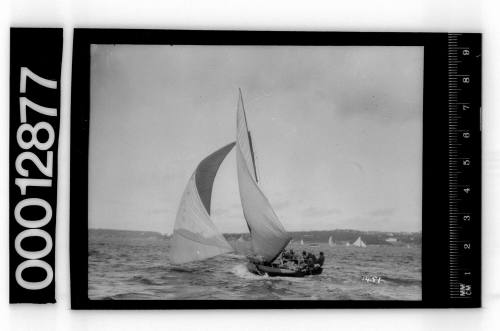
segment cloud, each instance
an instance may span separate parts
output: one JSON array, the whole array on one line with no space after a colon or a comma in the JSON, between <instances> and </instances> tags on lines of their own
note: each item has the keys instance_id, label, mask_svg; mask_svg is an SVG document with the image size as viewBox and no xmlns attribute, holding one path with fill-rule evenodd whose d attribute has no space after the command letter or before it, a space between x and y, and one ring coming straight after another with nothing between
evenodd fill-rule
<instances>
[{"instance_id":1,"label":"cloud","mask_svg":"<svg viewBox=\"0 0 500 331\"><path fill-rule=\"evenodd\" d=\"M325 208L312 206L307 208L306 208L301 212L302 216L307 217L321 217L337 215L341 214L342 212L340 209L336 208Z\"/></svg>"},{"instance_id":2,"label":"cloud","mask_svg":"<svg viewBox=\"0 0 500 331\"><path fill-rule=\"evenodd\" d=\"M226 216L230 214L231 212L231 210L227 208L216 208L212 210L212 214L220 216Z\"/></svg>"},{"instance_id":3,"label":"cloud","mask_svg":"<svg viewBox=\"0 0 500 331\"><path fill-rule=\"evenodd\" d=\"M363 231L386 231L392 229L394 224L389 218L383 217L379 218L375 218L372 216L355 216L342 219L337 222L338 227L341 228L351 229Z\"/></svg>"},{"instance_id":4,"label":"cloud","mask_svg":"<svg viewBox=\"0 0 500 331\"><path fill-rule=\"evenodd\" d=\"M342 83L349 88L342 90L341 94L333 95L339 113L347 117L368 116L373 119L384 122L393 121L403 121L421 118L422 109L423 49L415 47L401 47L397 48L383 47L381 48L374 48L366 52L353 51L348 64L349 72L343 72Z\"/></svg>"},{"instance_id":5,"label":"cloud","mask_svg":"<svg viewBox=\"0 0 500 331\"><path fill-rule=\"evenodd\" d=\"M170 208L156 208L149 211L150 216L151 215L165 214L171 211Z\"/></svg>"},{"instance_id":6,"label":"cloud","mask_svg":"<svg viewBox=\"0 0 500 331\"><path fill-rule=\"evenodd\" d=\"M233 210L237 209L241 209L242 207L241 203L239 202L235 202L237 203L232 203L230 206L229 204L229 208Z\"/></svg>"},{"instance_id":7,"label":"cloud","mask_svg":"<svg viewBox=\"0 0 500 331\"><path fill-rule=\"evenodd\" d=\"M381 209L377 209L372 211L368 213L370 216L379 217L386 216L390 216L394 215L395 211L395 208L383 208Z\"/></svg>"},{"instance_id":8,"label":"cloud","mask_svg":"<svg viewBox=\"0 0 500 331\"><path fill-rule=\"evenodd\" d=\"M241 205L235 205L226 208L220 207L213 209L212 210L211 214L215 216L215 215L219 217L227 217L225 218L232 217L238 217L242 214L242 210Z\"/></svg>"},{"instance_id":9,"label":"cloud","mask_svg":"<svg viewBox=\"0 0 500 331\"><path fill-rule=\"evenodd\" d=\"M273 202L271 203L274 210L275 209L283 209L289 207L291 205L291 201L287 200L281 200L283 201Z\"/></svg>"}]
</instances>

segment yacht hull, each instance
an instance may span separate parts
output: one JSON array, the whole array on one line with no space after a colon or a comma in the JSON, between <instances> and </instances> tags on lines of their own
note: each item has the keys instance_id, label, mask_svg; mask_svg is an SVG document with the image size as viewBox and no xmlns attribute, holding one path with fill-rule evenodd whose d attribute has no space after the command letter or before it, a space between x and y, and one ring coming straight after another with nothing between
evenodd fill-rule
<instances>
[{"instance_id":1,"label":"yacht hull","mask_svg":"<svg viewBox=\"0 0 500 331\"><path fill-rule=\"evenodd\" d=\"M247 268L251 273L259 275L266 275L270 277L304 277L310 275L317 275L321 274L323 269L320 267L314 267L313 269L299 270L294 270L285 268L281 268L272 266L268 266L251 262L247 263Z\"/></svg>"}]
</instances>

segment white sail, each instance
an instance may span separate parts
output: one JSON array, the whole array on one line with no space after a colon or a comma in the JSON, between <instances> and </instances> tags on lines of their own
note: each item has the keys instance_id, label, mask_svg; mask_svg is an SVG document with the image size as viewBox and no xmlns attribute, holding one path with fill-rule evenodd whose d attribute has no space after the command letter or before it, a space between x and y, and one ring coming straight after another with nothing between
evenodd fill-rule
<instances>
[{"instance_id":1,"label":"white sail","mask_svg":"<svg viewBox=\"0 0 500 331\"><path fill-rule=\"evenodd\" d=\"M360 247L364 247L362 248L366 247L366 244L362 241L361 237L358 237L356 241L351 245L353 246Z\"/></svg>"},{"instance_id":2,"label":"white sail","mask_svg":"<svg viewBox=\"0 0 500 331\"><path fill-rule=\"evenodd\" d=\"M332 247L335 245L333 241L332 236L330 236L328 242L329 246Z\"/></svg>"},{"instance_id":3,"label":"white sail","mask_svg":"<svg viewBox=\"0 0 500 331\"><path fill-rule=\"evenodd\" d=\"M244 214L252 239L252 247L255 254L260 256L267 261L271 261L275 259L291 239L276 215L267 199L257 184L257 176L250 133L248 127L243 102L242 96L240 91L237 109L237 137L236 148L237 168L240 197Z\"/></svg>"},{"instance_id":4,"label":"white sail","mask_svg":"<svg viewBox=\"0 0 500 331\"><path fill-rule=\"evenodd\" d=\"M176 218L169 255L171 262L178 264L201 260L216 256L224 253L231 252L233 249L222 235L217 229L210 218L210 206L213 183L218 169L221 163L229 152L233 147L235 143L231 143L211 154L200 163L189 180L181 199Z\"/></svg>"},{"instance_id":5,"label":"white sail","mask_svg":"<svg viewBox=\"0 0 500 331\"><path fill-rule=\"evenodd\" d=\"M304 244L304 242L301 238L300 244L303 246Z\"/></svg>"}]
</instances>

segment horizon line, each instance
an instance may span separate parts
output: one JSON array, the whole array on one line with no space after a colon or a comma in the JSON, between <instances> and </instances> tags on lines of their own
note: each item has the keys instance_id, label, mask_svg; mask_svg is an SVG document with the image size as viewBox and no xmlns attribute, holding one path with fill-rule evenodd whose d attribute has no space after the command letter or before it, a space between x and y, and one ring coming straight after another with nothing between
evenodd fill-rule
<instances>
[{"instance_id":1,"label":"horizon line","mask_svg":"<svg viewBox=\"0 0 500 331\"><path fill-rule=\"evenodd\" d=\"M370 232L393 233L422 233L422 230L416 231L394 231L372 230L360 230L349 228L337 228L333 229L313 230L303 230L287 231L288 233L299 232L321 232L341 230L348 231ZM106 228L96 228L88 227L88 230L108 230L117 231L140 232L150 232L157 233L163 235L172 235L174 232L169 233L152 230L136 230L128 229ZM220 232L223 234L249 234L249 232Z\"/></svg>"}]
</instances>

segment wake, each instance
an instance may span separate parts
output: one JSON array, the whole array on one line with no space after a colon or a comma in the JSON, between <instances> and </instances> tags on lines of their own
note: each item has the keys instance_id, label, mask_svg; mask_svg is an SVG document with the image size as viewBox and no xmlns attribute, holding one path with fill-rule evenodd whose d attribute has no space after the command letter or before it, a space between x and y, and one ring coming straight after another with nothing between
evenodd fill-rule
<instances>
[{"instance_id":1,"label":"wake","mask_svg":"<svg viewBox=\"0 0 500 331\"><path fill-rule=\"evenodd\" d=\"M251 280L268 280L271 278L270 277L266 275L260 276L252 273L247 269L246 264L236 264L231 270L232 273L237 276L244 279Z\"/></svg>"}]
</instances>

